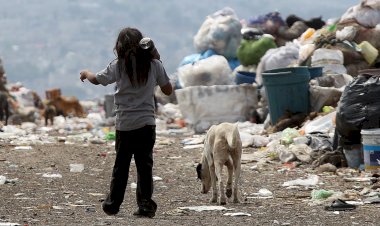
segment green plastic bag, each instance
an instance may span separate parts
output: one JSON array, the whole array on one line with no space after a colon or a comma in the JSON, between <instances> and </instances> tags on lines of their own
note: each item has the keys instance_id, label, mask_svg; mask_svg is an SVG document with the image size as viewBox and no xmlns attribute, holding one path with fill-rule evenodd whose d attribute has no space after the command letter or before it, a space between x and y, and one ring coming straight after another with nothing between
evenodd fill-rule
<instances>
[{"instance_id":1,"label":"green plastic bag","mask_svg":"<svg viewBox=\"0 0 380 226\"><path fill-rule=\"evenodd\" d=\"M323 189L319 190L313 190L311 193L311 195L312 199L317 200L321 200L326 199L334 194L334 191L330 190L326 190Z\"/></svg>"},{"instance_id":2,"label":"green plastic bag","mask_svg":"<svg viewBox=\"0 0 380 226\"><path fill-rule=\"evenodd\" d=\"M115 140L116 138L115 132L108 132L105 137L106 140Z\"/></svg>"},{"instance_id":3,"label":"green plastic bag","mask_svg":"<svg viewBox=\"0 0 380 226\"><path fill-rule=\"evenodd\" d=\"M294 128L287 128L282 131L280 141L281 144L288 145L293 143L293 139L300 136L300 134L298 130Z\"/></svg>"},{"instance_id":4,"label":"green plastic bag","mask_svg":"<svg viewBox=\"0 0 380 226\"><path fill-rule=\"evenodd\" d=\"M242 65L244 66L257 65L260 61L260 59L264 56L267 51L268 50L272 48L277 48L277 46L273 38L264 36L257 40L247 40L243 39L240 44L240 45L237 50L237 57Z\"/></svg>"}]
</instances>

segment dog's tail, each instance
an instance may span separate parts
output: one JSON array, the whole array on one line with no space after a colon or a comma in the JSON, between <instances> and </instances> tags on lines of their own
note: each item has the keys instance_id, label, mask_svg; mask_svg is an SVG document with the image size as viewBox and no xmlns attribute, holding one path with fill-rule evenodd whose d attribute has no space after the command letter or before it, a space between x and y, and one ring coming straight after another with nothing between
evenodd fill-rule
<instances>
[{"instance_id":1,"label":"dog's tail","mask_svg":"<svg viewBox=\"0 0 380 226\"><path fill-rule=\"evenodd\" d=\"M230 148L234 149L238 148L241 144L240 135L237 124L235 123L233 128L232 131L230 131L228 136L226 138L228 144Z\"/></svg>"}]
</instances>

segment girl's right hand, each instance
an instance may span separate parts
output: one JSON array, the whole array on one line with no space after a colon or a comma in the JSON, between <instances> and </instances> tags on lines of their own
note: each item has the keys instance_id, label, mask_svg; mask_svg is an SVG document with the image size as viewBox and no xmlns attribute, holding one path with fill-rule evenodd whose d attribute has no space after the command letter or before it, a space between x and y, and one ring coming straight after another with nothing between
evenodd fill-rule
<instances>
[{"instance_id":1,"label":"girl's right hand","mask_svg":"<svg viewBox=\"0 0 380 226\"><path fill-rule=\"evenodd\" d=\"M80 79L83 83L86 78L87 80L87 75L88 71L86 70L84 70L80 72Z\"/></svg>"}]
</instances>

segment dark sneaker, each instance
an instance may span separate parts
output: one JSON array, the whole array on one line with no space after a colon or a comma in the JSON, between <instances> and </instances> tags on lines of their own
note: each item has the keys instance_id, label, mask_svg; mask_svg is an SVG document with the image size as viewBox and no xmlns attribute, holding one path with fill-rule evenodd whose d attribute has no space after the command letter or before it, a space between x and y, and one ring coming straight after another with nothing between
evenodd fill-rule
<instances>
[{"instance_id":1,"label":"dark sneaker","mask_svg":"<svg viewBox=\"0 0 380 226\"><path fill-rule=\"evenodd\" d=\"M153 218L155 216L155 212L153 211L148 211L143 209L139 209L132 214L138 217L144 217Z\"/></svg>"},{"instance_id":2,"label":"dark sneaker","mask_svg":"<svg viewBox=\"0 0 380 226\"><path fill-rule=\"evenodd\" d=\"M118 208L117 210L113 210L108 206L105 205L105 202L102 203L102 208L105 214L106 213L108 215L113 216L111 215L115 215L119 212Z\"/></svg>"}]
</instances>

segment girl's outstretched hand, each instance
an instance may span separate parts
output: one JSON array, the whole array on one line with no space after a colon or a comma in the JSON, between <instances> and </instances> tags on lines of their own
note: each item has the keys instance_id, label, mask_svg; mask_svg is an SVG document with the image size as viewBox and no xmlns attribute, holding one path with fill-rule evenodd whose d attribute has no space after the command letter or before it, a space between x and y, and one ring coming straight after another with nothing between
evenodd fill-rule
<instances>
[{"instance_id":1,"label":"girl's outstretched hand","mask_svg":"<svg viewBox=\"0 0 380 226\"><path fill-rule=\"evenodd\" d=\"M83 83L86 78L87 80L87 77L88 71L86 70L84 70L80 72L80 79Z\"/></svg>"},{"instance_id":2,"label":"girl's outstretched hand","mask_svg":"<svg viewBox=\"0 0 380 226\"><path fill-rule=\"evenodd\" d=\"M83 83L86 79L93 84L98 85L99 83L96 78L96 75L92 72L88 70L82 70L80 73L80 79Z\"/></svg>"}]
</instances>

